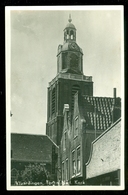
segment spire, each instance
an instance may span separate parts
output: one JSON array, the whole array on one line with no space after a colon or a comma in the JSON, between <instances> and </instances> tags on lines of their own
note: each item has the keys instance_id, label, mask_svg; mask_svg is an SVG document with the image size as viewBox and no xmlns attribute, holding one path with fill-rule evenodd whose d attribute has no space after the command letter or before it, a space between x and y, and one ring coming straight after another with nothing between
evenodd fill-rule
<instances>
[{"instance_id":1,"label":"spire","mask_svg":"<svg viewBox=\"0 0 128 195\"><path fill-rule=\"evenodd\" d=\"M71 16L71 14L69 14L69 18L68 21L71 22L72 21Z\"/></svg>"}]
</instances>

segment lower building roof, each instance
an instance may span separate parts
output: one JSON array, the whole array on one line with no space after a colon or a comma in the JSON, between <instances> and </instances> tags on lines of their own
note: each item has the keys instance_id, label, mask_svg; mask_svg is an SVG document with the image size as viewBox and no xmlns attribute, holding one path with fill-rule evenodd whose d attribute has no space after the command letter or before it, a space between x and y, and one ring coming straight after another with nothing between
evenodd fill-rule
<instances>
[{"instance_id":1,"label":"lower building roof","mask_svg":"<svg viewBox=\"0 0 128 195\"><path fill-rule=\"evenodd\" d=\"M49 138L47 135L39 135L25 134L11 133L11 153L12 157L11 160L25 162L29 161L30 162L38 162L51 163L52 149L52 145L54 145L56 146Z\"/></svg>"}]
</instances>

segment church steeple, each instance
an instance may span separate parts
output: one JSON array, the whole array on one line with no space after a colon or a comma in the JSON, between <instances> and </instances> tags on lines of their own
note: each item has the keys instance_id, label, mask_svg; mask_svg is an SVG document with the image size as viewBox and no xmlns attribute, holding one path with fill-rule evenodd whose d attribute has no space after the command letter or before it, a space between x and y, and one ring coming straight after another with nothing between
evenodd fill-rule
<instances>
[{"instance_id":1,"label":"church steeple","mask_svg":"<svg viewBox=\"0 0 128 195\"><path fill-rule=\"evenodd\" d=\"M72 22L71 15L70 13L69 16L69 20L68 18L69 23L67 25L64 30L64 42L75 42L76 40L76 30L75 26L70 22Z\"/></svg>"},{"instance_id":2,"label":"church steeple","mask_svg":"<svg viewBox=\"0 0 128 195\"><path fill-rule=\"evenodd\" d=\"M57 74L55 78L50 82L49 81L48 94L48 109L46 131L46 133L58 146L60 143L63 130L63 110L64 104L69 104L69 111L73 113L74 103L74 94L78 91L85 95L93 95L93 83L91 79L91 77L86 77L83 73L83 54L82 50L78 45L76 42L76 29L74 25L72 23L71 15L69 15L68 23L65 28L64 31L64 42L63 44L58 46L57 61Z\"/></svg>"},{"instance_id":3,"label":"church steeple","mask_svg":"<svg viewBox=\"0 0 128 195\"><path fill-rule=\"evenodd\" d=\"M58 47L57 62L57 73L66 73L79 74L83 74L83 54L82 50L78 45L76 42L76 29L73 23L72 22L71 15L69 15L68 23L65 28L64 31L64 41L63 45L59 45Z\"/></svg>"}]
</instances>

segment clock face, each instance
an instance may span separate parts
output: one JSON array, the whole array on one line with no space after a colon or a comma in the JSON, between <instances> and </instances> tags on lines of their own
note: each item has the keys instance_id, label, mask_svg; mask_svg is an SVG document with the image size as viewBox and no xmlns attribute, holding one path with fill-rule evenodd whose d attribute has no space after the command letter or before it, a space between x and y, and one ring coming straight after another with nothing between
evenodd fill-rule
<instances>
[{"instance_id":1,"label":"clock face","mask_svg":"<svg viewBox=\"0 0 128 195\"><path fill-rule=\"evenodd\" d=\"M74 43L70 43L69 47L70 49L79 51L79 48L77 44L73 42Z\"/></svg>"}]
</instances>

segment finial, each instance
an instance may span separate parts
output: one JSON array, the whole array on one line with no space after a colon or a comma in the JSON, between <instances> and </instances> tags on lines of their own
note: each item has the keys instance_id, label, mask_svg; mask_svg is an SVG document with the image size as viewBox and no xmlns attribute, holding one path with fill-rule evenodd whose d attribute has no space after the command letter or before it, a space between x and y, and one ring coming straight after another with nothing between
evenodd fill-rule
<instances>
[{"instance_id":1,"label":"finial","mask_svg":"<svg viewBox=\"0 0 128 195\"><path fill-rule=\"evenodd\" d=\"M72 21L71 16L71 14L69 14L69 18L68 21L71 22Z\"/></svg>"}]
</instances>

